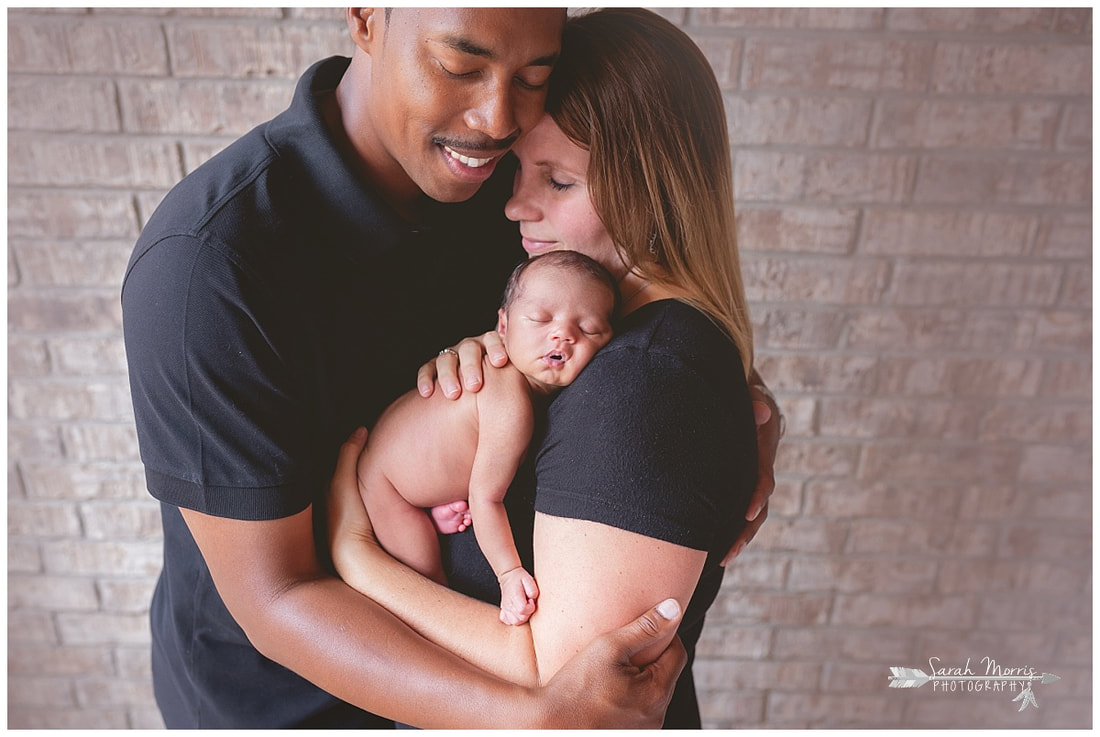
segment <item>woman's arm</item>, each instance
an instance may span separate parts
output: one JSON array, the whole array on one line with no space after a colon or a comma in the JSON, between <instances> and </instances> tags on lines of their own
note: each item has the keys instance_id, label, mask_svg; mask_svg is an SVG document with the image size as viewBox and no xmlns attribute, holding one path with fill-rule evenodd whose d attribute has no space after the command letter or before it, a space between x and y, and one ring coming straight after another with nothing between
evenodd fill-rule
<instances>
[{"instance_id":1,"label":"woman's arm","mask_svg":"<svg viewBox=\"0 0 1100 737\"><path fill-rule=\"evenodd\" d=\"M574 655L596 636L620 626L631 619L633 613L646 605L639 603L670 597L687 607L706 560L706 553L601 523L537 513L534 526L535 575L540 587L539 607L530 621L540 677L548 680ZM643 663L659 654L662 642L637 654L637 662Z\"/></svg>"},{"instance_id":2,"label":"woman's arm","mask_svg":"<svg viewBox=\"0 0 1100 737\"><path fill-rule=\"evenodd\" d=\"M377 542L354 478L354 458L349 464L346 458L355 445L349 442L344 445L327 500L329 539L333 562L339 574L347 584L391 612L422 636L493 674L517 684L532 686L538 683L529 626L508 627L500 623L498 608L455 592L427 578L388 555Z\"/></svg>"},{"instance_id":3,"label":"woman's arm","mask_svg":"<svg viewBox=\"0 0 1100 737\"><path fill-rule=\"evenodd\" d=\"M454 592L424 577L389 556L376 544L356 489L334 484L329 499L333 560L346 583L383 606L424 637L493 674L524 686L548 682L568 660L598 636L627 624L653 601L670 598L685 604L689 601L707 554L606 525L538 514L535 523L535 575L540 587L539 606L528 625L506 626L499 621L499 608ZM672 627L630 657L630 664L641 667L659 658L673 637Z\"/></svg>"},{"instance_id":4,"label":"woman's arm","mask_svg":"<svg viewBox=\"0 0 1100 737\"><path fill-rule=\"evenodd\" d=\"M547 681L539 677L530 625L507 626L499 622L497 608L450 590L423 577L389 556L378 546L357 489L354 474L353 442L342 447L340 463L328 497L329 534L334 564L347 583L380 604L426 638L491 673L523 686ZM651 605L636 606L624 623L628 625L592 643L598 634L590 624L582 623L586 630L585 642L591 643L583 655L566 665L573 671L588 659L599 656L611 643L619 643L614 666L605 669L605 679L589 683L590 699L606 705L608 695L627 687L640 689L643 696L651 690L670 688L683 666L683 648L673 636L682 610L668 599L638 619L629 620ZM621 644L632 626L648 630L646 635ZM648 665L639 666L642 652L650 659L655 651L659 656ZM566 607L560 615L566 622L570 611Z\"/></svg>"}]
</instances>

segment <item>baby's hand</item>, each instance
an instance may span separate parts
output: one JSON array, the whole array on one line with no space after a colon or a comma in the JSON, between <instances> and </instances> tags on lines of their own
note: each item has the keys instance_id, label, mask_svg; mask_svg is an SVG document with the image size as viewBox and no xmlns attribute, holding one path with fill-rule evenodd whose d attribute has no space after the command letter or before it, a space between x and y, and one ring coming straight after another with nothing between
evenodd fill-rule
<instances>
[{"instance_id":1,"label":"baby's hand","mask_svg":"<svg viewBox=\"0 0 1100 737\"><path fill-rule=\"evenodd\" d=\"M466 530L472 522L468 504L466 500L461 500L431 508L430 513L433 523L437 531L442 534L452 534Z\"/></svg>"},{"instance_id":2,"label":"baby's hand","mask_svg":"<svg viewBox=\"0 0 1100 737\"><path fill-rule=\"evenodd\" d=\"M508 625L517 625L525 623L535 610L535 601L538 596L538 588L533 577L521 567L517 567L506 572L498 578L501 589L501 607L500 618L502 622Z\"/></svg>"}]
</instances>

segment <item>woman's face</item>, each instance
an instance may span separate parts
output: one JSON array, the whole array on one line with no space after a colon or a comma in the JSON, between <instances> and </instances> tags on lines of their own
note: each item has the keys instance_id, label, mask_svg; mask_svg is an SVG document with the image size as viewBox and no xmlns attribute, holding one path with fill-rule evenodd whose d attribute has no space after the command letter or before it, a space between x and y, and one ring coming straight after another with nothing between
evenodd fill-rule
<instances>
[{"instance_id":1,"label":"woman's face","mask_svg":"<svg viewBox=\"0 0 1100 737\"><path fill-rule=\"evenodd\" d=\"M617 279L621 279L628 270L614 249L610 236L596 212L589 196L586 179L590 154L566 137L549 115L545 115L513 148L521 164L515 178L513 195L506 204L505 213L509 219L519 222L523 248L531 255L557 250L573 250L589 256L604 265Z\"/></svg>"}]
</instances>

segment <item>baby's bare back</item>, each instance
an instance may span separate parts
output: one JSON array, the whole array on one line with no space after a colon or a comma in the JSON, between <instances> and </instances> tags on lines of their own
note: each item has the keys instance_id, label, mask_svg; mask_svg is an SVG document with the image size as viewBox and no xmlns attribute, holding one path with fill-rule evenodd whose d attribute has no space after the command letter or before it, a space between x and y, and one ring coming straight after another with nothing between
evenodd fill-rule
<instances>
[{"instance_id":1,"label":"baby's bare back","mask_svg":"<svg viewBox=\"0 0 1100 737\"><path fill-rule=\"evenodd\" d=\"M467 498L472 465L478 442L478 422L476 396L472 393L466 392L457 400L447 400L439 390L426 399L413 390L396 400L382 415L368 436L368 445L357 469L360 477L365 484L377 483L379 473L411 504L418 507L429 507Z\"/></svg>"}]
</instances>

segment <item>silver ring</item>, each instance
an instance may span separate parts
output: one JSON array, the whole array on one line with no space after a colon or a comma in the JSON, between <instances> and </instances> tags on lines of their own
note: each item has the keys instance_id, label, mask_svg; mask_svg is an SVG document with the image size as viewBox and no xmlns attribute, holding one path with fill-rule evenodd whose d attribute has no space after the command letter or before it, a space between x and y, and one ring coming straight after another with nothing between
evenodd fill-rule
<instances>
[{"instance_id":1,"label":"silver ring","mask_svg":"<svg viewBox=\"0 0 1100 737\"><path fill-rule=\"evenodd\" d=\"M436 356L442 356L446 354L450 354L458 358L458 352L452 348L448 347L441 350Z\"/></svg>"}]
</instances>

